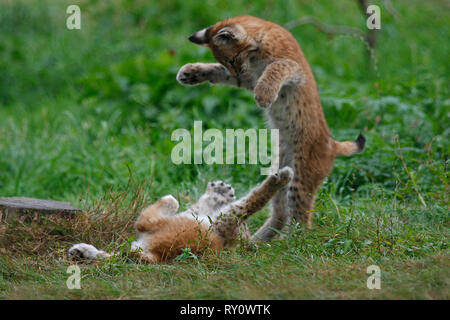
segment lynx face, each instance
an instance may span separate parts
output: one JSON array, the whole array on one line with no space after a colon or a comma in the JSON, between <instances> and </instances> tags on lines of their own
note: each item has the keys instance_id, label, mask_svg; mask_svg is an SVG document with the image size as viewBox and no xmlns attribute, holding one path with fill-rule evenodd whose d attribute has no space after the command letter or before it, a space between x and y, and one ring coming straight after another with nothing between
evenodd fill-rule
<instances>
[{"instance_id":1,"label":"lynx face","mask_svg":"<svg viewBox=\"0 0 450 320\"><path fill-rule=\"evenodd\" d=\"M249 61L255 59L258 55L259 47L256 40L248 33L243 25L239 23L234 23L229 20L225 20L195 33L189 37L190 41L196 44L209 47L217 61L226 67L235 78L245 73L249 67Z\"/></svg>"}]
</instances>

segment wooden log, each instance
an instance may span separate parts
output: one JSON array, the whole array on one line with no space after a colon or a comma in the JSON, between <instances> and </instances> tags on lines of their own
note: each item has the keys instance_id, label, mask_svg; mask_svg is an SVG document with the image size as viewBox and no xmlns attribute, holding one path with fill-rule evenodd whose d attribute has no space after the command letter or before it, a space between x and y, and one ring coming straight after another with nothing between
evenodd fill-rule
<instances>
[{"instance_id":1,"label":"wooden log","mask_svg":"<svg viewBox=\"0 0 450 320\"><path fill-rule=\"evenodd\" d=\"M28 220L40 220L41 217L46 216L71 217L81 210L72 206L70 203L58 201L37 199L24 197L10 197L6 198L0 198L0 220L11 221L15 219Z\"/></svg>"}]
</instances>

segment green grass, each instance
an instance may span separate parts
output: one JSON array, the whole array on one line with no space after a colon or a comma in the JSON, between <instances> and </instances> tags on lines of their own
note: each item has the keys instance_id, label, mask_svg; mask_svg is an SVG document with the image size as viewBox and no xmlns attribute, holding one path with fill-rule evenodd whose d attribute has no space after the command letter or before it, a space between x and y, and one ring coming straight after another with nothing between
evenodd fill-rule
<instances>
[{"instance_id":1,"label":"green grass","mask_svg":"<svg viewBox=\"0 0 450 320\"><path fill-rule=\"evenodd\" d=\"M355 1L210 1L176 0L157 3L145 1L22 1L0 1L0 196L24 196L69 201L83 208L83 213L74 221L0 225L0 298L41 298L256 299L346 298L449 299L449 273L448 239L449 235L448 174L450 102L449 95L450 54L449 11L444 1L423 1L395 2L396 17L386 10L383 1L373 1L381 6L382 27L372 68L367 58L366 46L358 39L347 36L328 37L309 24L292 29L313 68L319 87L326 117L335 139L353 140L361 130L367 138L367 147L363 154L337 160L333 171L318 194L313 229L307 232L293 225L283 240L263 244L253 252L238 248L224 252L218 257L208 256L167 265L145 266L123 259L91 265L82 264L82 290L68 290L66 269L72 263L65 252L71 244L82 241L115 251L133 236L132 223L141 207L168 193L174 194L184 208L201 195L208 180L223 179L235 187L237 195L241 196L262 179L257 165L174 165L170 159L172 131L178 128L192 129L194 120L202 120L204 128L265 128L265 121L251 94L238 89L205 85L189 88L179 86L174 77L179 67L190 61L215 61L207 49L192 45L187 39L191 33L224 18L241 14L252 14L284 25L303 16L315 16L325 24L353 26L365 30L365 20ZM66 9L69 4L79 4L82 12L82 30L70 31L65 28ZM368 290L366 268L373 264L381 266L382 290ZM268 216L267 208L250 220L250 227L254 232Z\"/></svg>"}]
</instances>

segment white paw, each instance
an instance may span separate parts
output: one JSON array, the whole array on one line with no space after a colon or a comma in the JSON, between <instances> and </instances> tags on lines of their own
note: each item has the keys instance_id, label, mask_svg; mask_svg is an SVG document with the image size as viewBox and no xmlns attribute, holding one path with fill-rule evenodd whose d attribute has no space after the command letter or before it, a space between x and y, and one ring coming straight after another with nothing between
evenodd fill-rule
<instances>
[{"instance_id":1,"label":"white paw","mask_svg":"<svg viewBox=\"0 0 450 320\"><path fill-rule=\"evenodd\" d=\"M276 173L272 176L270 178L274 179L274 182L278 184L283 185L287 184L292 178L294 174L293 170L289 167L285 166L287 167L285 167L281 169Z\"/></svg>"},{"instance_id":2,"label":"white paw","mask_svg":"<svg viewBox=\"0 0 450 320\"><path fill-rule=\"evenodd\" d=\"M69 255L73 258L80 258L93 260L93 259L109 257L110 255L107 253L101 250L96 249L94 246L88 244L82 243L78 243L80 244L73 245L69 250Z\"/></svg>"},{"instance_id":3,"label":"white paw","mask_svg":"<svg viewBox=\"0 0 450 320\"><path fill-rule=\"evenodd\" d=\"M146 249L146 244L143 238L141 238L137 240L132 242L131 245L130 251L133 252L141 251L145 251Z\"/></svg>"},{"instance_id":4,"label":"white paw","mask_svg":"<svg viewBox=\"0 0 450 320\"><path fill-rule=\"evenodd\" d=\"M232 202L235 198L235 192L231 185L227 184L222 181L215 181L213 182L209 182L208 184L206 193L210 196L210 198L220 206Z\"/></svg>"},{"instance_id":5,"label":"white paw","mask_svg":"<svg viewBox=\"0 0 450 320\"><path fill-rule=\"evenodd\" d=\"M160 199L164 202L164 206L168 209L169 212L176 212L179 208L179 204L177 200L171 195L167 195L163 197Z\"/></svg>"},{"instance_id":6,"label":"white paw","mask_svg":"<svg viewBox=\"0 0 450 320\"><path fill-rule=\"evenodd\" d=\"M287 181L291 180L294 175L294 174L293 170L289 167L286 166L279 171L280 179L284 181L288 180Z\"/></svg>"}]
</instances>

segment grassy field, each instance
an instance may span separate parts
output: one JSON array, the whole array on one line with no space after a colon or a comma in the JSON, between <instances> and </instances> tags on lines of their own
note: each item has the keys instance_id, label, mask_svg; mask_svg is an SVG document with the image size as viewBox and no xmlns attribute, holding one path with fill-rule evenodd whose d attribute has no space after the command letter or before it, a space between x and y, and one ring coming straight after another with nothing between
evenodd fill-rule
<instances>
[{"instance_id":1,"label":"grassy field","mask_svg":"<svg viewBox=\"0 0 450 320\"><path fill-rule=\"evenodd\" d=\"M369 60L365 43L357 38L344 35L327 36L312 25L301 25L290 30L298 40L311 64L319 86L323 107L334 138L338 140L353 140L362 130L367 138L367 148L361 155L336 160L334 170L318 193L312 230L305 233L300 225L291 225L284 239L263 244L253 251L238 247L216 256L193 257L183 256L174 264L145 266L120 258L96 264L80 264L82 275L81 290L67 290L68 247L73 243L84 242L115 251L133 239L133 221L143 206L166 194L174 194L184 209L201 195L208 181L220 179L232 184L239 197L263 179L256 165L175 165L170 161L172 131L178 128L192 129L194 120L202 120L204 128L265 128L265 121L251 94L238 89L205 85L189 88L180 86L174 78L179 67L188 62L215 61L207 49L192 44L186 39L190 34L227 17L243 14L251 14L285 25L304 16L313 16L326 25L345 25L365 30L365 19L355 1L246 1L240 0L100 1L0 0L0 197L23 196L69 201L83 209L82 215L72 221L17 224L0 223L0 298L7 299L302 299L312 298L321 299L449 299L450 266L448 242L449 236L448 172L450 107L449 89L450 9L447 1L394 1L392 9L383 1L371 1L381 6L382 28L374 56ZM71 4L79 4L82 16L82 30L66 30L66 7ZM377 264L381 270L381 290L368 290L366 267ZM267 208L251 219L250 228L255 231L269 215Z\"/></svg>"}]
</instances>

